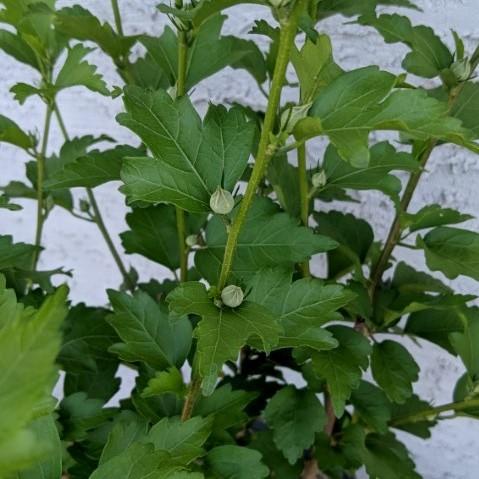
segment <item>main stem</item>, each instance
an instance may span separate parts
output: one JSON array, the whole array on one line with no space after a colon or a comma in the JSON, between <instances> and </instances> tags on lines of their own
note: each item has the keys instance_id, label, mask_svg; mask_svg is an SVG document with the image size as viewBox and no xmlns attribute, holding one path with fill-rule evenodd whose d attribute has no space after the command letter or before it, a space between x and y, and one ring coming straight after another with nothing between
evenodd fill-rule
<instances>
[{"instance_id":1,"label":"main stem","mask_svg":"<svg viewBox=\"0 0 479 479\"><path fill-rule=\"evenodd\" d=\"M188 269L188 255L185 242L186 232L185 211L176 206L176 216L177 230L180 265L180 281L183 282L187 281ZM177 91L177 98L186 95L186 82L187 60L187 35L185 31L178 30L178 73L176 89ZM182 7L181 3L177 2L177 7Z\"/></svg>"},{"instance_id":2,"label":"main stem","mask_svg":"<svg viewBox=\"0 0 479 479\"><path fill-rule=\"evenodd\" d=\"M307 174L307 164L306 145L304 144L299 145L297 150L298 166L299 191L300 193L300 214L301 220L304 226L308 227L309 209L309 190ZM309 260L305 260L301 265L302 272L304 277L310 277L310 267Z\"/></svg>"},{"instance_id":3,"label":"main stem","mask_svg":"<svg viewBox=\"0 0 479 479\"><path fill-rule=\"evenodd\" d=\"M408 210L411 201L427 162L437 142L434 140L430 140L426 147L420 155L419 160L420 167L416 172L412 173L407 183L404 193L400 202L399 208L389 232L388 236L381 254L372 271L370 290L373 299L377 288L387 267L390 258L394 249L400 240L401 230L401 226L400 222L402 214Z\"/></svg>"},{"instance_id":4,"label":"main stem","mask_svg":"<svg viewBox=\"0 0 479 479\"><path fill-rule=\"evenodd\" d=\"M226 245L218 286L221 291L226 285L232 266L239 235L245 221L248 211L252 204L258 187L263 177L269 162L275 150L270 142L280 102L282 89L293 43L296 35L299 16L307 4L307 0L298 0L295 5L289 17L281 22L279 45L269 98L254 167L238 212L231 226Z\"/></svg>"},{"instance_id":5,"label":"main stem","mask_svg":"<svg viewBox=\"0 0 479 479\"><path fill-rule=\"evenodd\" d=\"M391 256L394 249L400 240L401 230L400 220L403 213L407 211L417 186L430 156L433 150L437 144L437 140L431 138L419 156L420 169L411 175L407 184L396 215L388 234L386 242L379 258L372 270L371 275L371 281L369 289L370 296L373 300L378 286L386 269ZM464 87L465 83L462 83L457 86L450 89L448 101L448 110L451 110ZM477 57L472 66L474 71L479 62L479 46L474 53Z\"/></svg>"},{"instance_id":6,"label":"main stem","mask_svg":"<svg viewBox=\"0 0 479 479\"><path fill-rule=\"evenodd\" d=\"M44 129L41 149L37 157L37 176L36 180L37 200L37 214L36 223L35 244L36 248L33 254L32 265L32 269L36 270L37 265L40 253L41 242L44 222L44 202L43 193L44 195L43 187L45 172L45 160L51 124L51 119L53 111L52 103L48 102L47 104Z\"/></svg>"},{"instance_id":7,"label":"main stem","mask_svg":"<svg viewBox=\"0 0 479 479\"><path fill-rule=\"evenodd\" d=\"M93 211L93 219L103 237L112 256L123 278L125 285L130 291L134 291L135 288L135 284L127 270L114 244L106 226L96 198L91 188L86 188L88 199ZM64 122L57 104L54 102L53 107L59 126L66 141L70 139Z\"/></svg>"}]
</instances>

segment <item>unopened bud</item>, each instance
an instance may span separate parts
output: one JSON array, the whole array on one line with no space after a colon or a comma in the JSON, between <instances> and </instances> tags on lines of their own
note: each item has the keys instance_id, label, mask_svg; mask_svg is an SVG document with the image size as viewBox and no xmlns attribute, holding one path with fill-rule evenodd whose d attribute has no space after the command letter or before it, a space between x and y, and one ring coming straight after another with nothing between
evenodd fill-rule
<instances>
[{"instance_id":1,"label":"unopened bud","mask_svg":"<svg viewBox=\"0 0 479 479\"><path fill-rule=\"evenodd\" d=\"M282 131L286 131L288 133L292 133L295 127L298 122L306 117L308 112L311 107L312 103L307 103L307 104L296 106L291 107L282 113L280 125Z\"/></svg>"},{"instance_id":2,"label":"unopened bud","mask_svg":"<svg viewBox=\"0 0 479 479\"><path fill-rule=\"evenodd\" d=\"M275 8L285 7L286 6L290 3L291 3L291 0L268 0L269 4Z\"/></svg>"},{"instance_id":3,"label":"unopened bud","mask_svg":"<svg viewBox=\"0 0 479 479\"><path fill-rule=\"evenodd\" d=\"M327 179L326 174L324 170L319 171L321 172L317 172L313 174L312 179L312 183L313 187L317 188L321 188L322 187L327 183Z\"/></svg>"},{"instance_id":4,"label":"unopened bud","mask_svg":"<svg viewBox=\"0 0 479 479\"><path fill-rule=\"evenodd\" d=\"M198 244L198 235L192 234L194 235L188 235L185 240L186 245L191 248L192 247Z\"/></svg>"},{"instance_id":5,"label":"unopened bud","mask_svg":"<svg viewBox=\"0 0 479 479\"><path fill-rule=\"evenodd\" d=\"M465 59L458 60L452 64L451 69L452 72L458 81L465 81L469 79L471 74L472 70L471 64L468 58L463 58Z\"/></svg>"},{"instance_id":6,"label":"unopened bud","mask_svg":"<svg viewBox=\"0 0 479 479\"><path fill-rule=\"evenodd\" d=\"M223 304L231 308L236 308L242 304L244 298L244 294L242 290L239 286L233 285L229 285L222 290L221 295L221 299Z\"/></svg>"},{"instance_id":7,"label":"unopened bud","mask_svg":"<svg viewBox=\"0 0 479 479\"><path fill-rule=\"evenodd\" d=\"M211 210L215 213L223 215L229 214L233 210L235 202L232 194L228 191L218 187L211 197L209 202Z\"/></svg>"}]
</instances>

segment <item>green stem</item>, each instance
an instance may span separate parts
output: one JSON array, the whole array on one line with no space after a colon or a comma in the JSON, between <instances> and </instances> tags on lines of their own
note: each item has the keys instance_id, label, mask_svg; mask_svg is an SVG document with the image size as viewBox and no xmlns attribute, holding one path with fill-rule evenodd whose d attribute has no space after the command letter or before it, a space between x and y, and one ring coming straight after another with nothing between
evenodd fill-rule
<instances>
[{"instance_id":1,"label":"green stem","mask_svg":"<svg viewBox=\"0 0 479 479\"><path fill-rule=\"evenodd\" d=\"M192 417L191 416L193 411L194 406L200 394L201 390L201 380L199 376L192 374L192 378L185 400L181 416L181 420L185 421Z\"/></svg>"},{"instance_id":2,"label":"green stem","mask_svg":"<svg viewBox=\"0 0 479 479\"><path fill-rule=\"evenodd\" d=\"M180 264L180 281L183 282L187 281L188 271L188 254L185 241L186 235L186 230L185 211L176 206L176 214L177 230ZM187 33L183 31L178 31L178 75L176 88L178 97L184 96L186 92L187 53Z\"/></svg>"},{"instance_id":3,"label":"green stem","mask_svg":"<svg viewBox=\"0 0 479 479\"><path fill-rule=\"evenodd\" d=\"M245 221L248 211L252 204L258 187L263 177L269 162L275 151L275 147L270 142L280 102L281 94L291 50L297 31L297 27L300 14L308 2L304 0L298 0L293 8L290 16L281 22L280 36L277 56L269 98L254 167L238 212L231 226L226 245L218 286L220 290L224 288L227 282L232 266L239 235Z\"/></svg>"},{"instance_id":4,"label":"green stem","mask_svg":"<svg viewBox=\"0 0 479 479\"><path fill-rule=\"evenodd\" d=\"M417 422L439 414L443 412L452 411L458 412L472 409L479 408L479 399L471 399L467 400L454 402L431 408L409 415L400 417L395 419L390 422L390 426L395 426Z\"/></svg>"},{"instance_id":5,"label":"green stem","mask_svg":"<svg viewBox=\"0 0 479 479\"><path fill-rule=\"evenodd\" d=\"M135 284L127 270L114 244L105 224L98 204L92 189L90 188L86 188L87 195L91 206L93 210L93 219L103 237L106 244L123 278L125 285L130 291L134 291L135 287ZM64 121L57 104L54 101L53 106L58 124L66 141L69 141L69 136Z\"/></svg>"},{"instance_id":6,"label":"green stem","mask_svg":"<svg viewBox=\"0 0 479 479\"><path fill-rule=\"evenodd\" d=\"M300 198L300 214L301 220L304 226L308 227L309 209L310 200L309 197L309 188L307 174L307 162L306 147L304 143L297 148L298 168L298 174ZM302 272L304 277L310 277L310 267L309 260L305 260L301 265Z\"/></svg>"},{"instance_id":7,"label":"green stem","mask_svg":"<svg viewBox=\"0 0 479 479\"><path fill-rule=\"evenodd\" d=\"M37 200L37 214L36 223L35 244L36 248L33 255L32 264L32 269L36 270L39 257L44 223L44 201L43 194L44 196L43 186L45 171L45 160L51 124L51 119L53 111L53 107L51 103L47 103L44 128L41 150L37 156L37 176L36 180Z\"/></svg>"},{"instance_id":8,"label":"green stem","mask_svg":"<svg viewBox=\"0 0 479 479\"><path fill-rule=\"evenodd\" d=\"M118 0L111 0L111 4L114 16L115 24L117 32L120 36L124 36L122 22L121 15L119 7Z\"/></svg>"},{"instance_id":9,"label":"green stem","mask_svg":"<svg viewBox=\"0 0 479 479\"><path fill-rule=\"evenodd\" d=\"M401 215L407 211L417 186L430 156L433 150L437 144L437 140L432 139L427 142L426 146L419 155L420 169L411 175L407 184L396 215L390 230L380 257L372 269L370 280L371 280L369 290L371 299L374 299L377 288L387 267L390 258L394 249L397 245L401 238L401 227L400 223ZM464 87L465 83L461 83L449 91L448 106L448 110L451 110ZM478 64L474 63L474 69ZM475 53L479 51L479 46Z\"/></svg>"},{"instance_id":10,"label":"green stem","mask_svg":"<svg viewBox=\"0 0 479 479\"><path fill-rule=\"evenodd\" d=\"M396 215L387 237L384 247L378 260L374 266L371 275L370 291L372 299L374 298L377 287L382 278L394 249L397 245L400 239L401 231L401 226L400 222L402 214L407 211L426 164L437 142L431 139L428 144L419 157L420 168L410 176L403 195Z\"/></svg>"}]
</instances>

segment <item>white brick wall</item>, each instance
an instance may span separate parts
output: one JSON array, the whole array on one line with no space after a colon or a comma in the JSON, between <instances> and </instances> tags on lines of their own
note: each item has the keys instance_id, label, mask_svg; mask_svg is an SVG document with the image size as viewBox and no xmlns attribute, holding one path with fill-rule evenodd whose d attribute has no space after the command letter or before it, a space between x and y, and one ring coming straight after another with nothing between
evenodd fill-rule
<instances>
[{"instance_id":1,"label":"white brick wall","mask_svg":"<svg viewBox=\"0 0 479 479\"><path fill-rule=\"evenodd\" d=\"M105 288L118 286L121 278L95 226L80 221L59 209L55 209L45 226L44 241L48 248L41 258L40 267L47 268L62 266L75 272L71 281L72 299L90 304L105 304ZM411 448L421 474L427 479L475 479L478 475L479 422L463 419L443 423L434 429L432 440L424 441L405 434L400 434ZM446 147L436 151L412 204L414 209L425 203L437 202L473 214L479 211L477 188L479 177L479 158L459 149ZM399 71L401 58L406 50L403 46L387 45L371 30L343 24L344 19L335 17L324 22L322 29L332 37L336 59L345 69L376 63L389 70ZM114 116L121 108L121 100L104 99L79 87L60 94L59 101L70 135L107 133L120 141L128 142L132 138L128 131L115 124ZM464 35L470 50L479 40L479 0L422 0L417 2L424 11L410 13L414 23L428 23L451 45L451 27ZM463 370L461 364L436 347L426 344L421 347L408 343L422 366L421 379L415 390L424 398L438 404L450 401L455 382ZM40 129L43 121L43 105L32 99L21 109L14 101L8 91L15 81L35 81L32 70L0 54L0 97L1 113L11 117L26 129ZM243 102L259 107L265 102L245 73L237 71L225 70L197 87L194 93L195 103L202 109L211 100L215 102ZM158 0L120 0L126 33L160 33L166 20L154 8ZM348 209L371 221L379 238L385 236L393 209L379 193L361 193L362 205ZM33 242L34 232L34 203L23 202L25 209L20 213L0 211L0 234L12 233L17 241ZM109 230L115 235L125 230L123 197L116 191L119 185L109 184L95 190ZM15 149L0 144L0 184L23 177L25 156ZM262 7L249 6L232 9L226 27L229 32L240 35L247 33L254 19L266 15ZM162 276L165 270L138 256L125 258L128 264L133 264L143 279ZM100 52L94 52L90 57L111 84L121 84L112 65ZM104 0L77 0L102 18L112 20L109 1ZM455 283L462 291L477 292L477 282L460 280ZM55 126L52 133L51 151L63 143L61 135ZM476 230L479 224L472 220L467 226ZM76 2L59 0L58 4L67 5ZM423 259L419 256L413 259L421 264ZM399 255L407 257L402 250Z\"/></svg>"}]
</instances>

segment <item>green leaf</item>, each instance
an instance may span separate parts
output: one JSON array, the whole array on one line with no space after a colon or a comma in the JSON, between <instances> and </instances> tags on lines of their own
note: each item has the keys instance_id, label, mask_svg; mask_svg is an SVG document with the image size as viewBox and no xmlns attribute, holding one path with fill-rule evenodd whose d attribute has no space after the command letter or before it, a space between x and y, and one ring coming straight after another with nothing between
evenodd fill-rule
<instances>
[{"instance_id":1,"label":"green leaf","mask_svg":"<svg viewBox=\"0 0 479 479\"><path fill-rule=\"evenodd\" d=\"M375 430L380 433L386 433L388 430L388 423L391 418L391 404L382 390L370 382L365 381L361 381L360 386L356 389L352 391L351 398L351 403L355 406L355 411L364 422Z\"/></svg>"},{"instance_id":2,"label":"green leaf","mask_svg":"<svg viewBox=\"0 0 479 479\"><path fill-rule=\"evenodd\" d=\"M207 463L214 477L225 479L261 479L267 477L269 473L268 469L261 461L261 455L258 451L234 445L218 446L210 450L206 458Z\"/></svg>"},{"instance_id":3,"label":"green leaf","mask_svg":"<svg viewBox=\"0 0 479 479\"><path fill-rule=\"evenodd\" d=\"M396 43L400 42L406 44L411 50L404 59L402 65L405 70L412 74L428 78L432 78L440 75L441 71L449 67L453 61L453 56L447 47L434 32L431 28L422 25L418 26L413 26L408 18L395 14L390 15L381 15L377 17L373 15L364 16L359 19L359 23L365 25L369 25L377 29L387 43Z\"/></svg>"},{"instance_id":4,"label":"green leaf","mask_svg":"<svg viewBox=\"0 0 479 479\"><path fill-rule=\"evenodd\" d=\"M409 417L413 417L415 414L424 412L432 407L430 403L422 400L415 394L411 395L404 404L391 404L391 422L394 427L415 435L421 438L426 439L431 437L431 428L435 426L438 422L433 419L429 418L407 422L400 422Z\"/></svg>"},{"instance_id":5,"label":"green leaf","mask_svg":"<svg viewBox=\"0 0 479 479\"><path fill-rule=\"evenodd\" d=\"M226 17L221 15L214 15L209 18L196 31L187 52L186 83L186 89L189 90L201 81L227 67L246 69L256 80L260 84L266 80L266 65L262 54L254 42L230 36L221 36L221 31ZM168 26L160 37L141 36L141 41L147 50L146 60L154 62L159 70L163 72L168 78L170 86L174 86L177 79L178 40L173 31Z\"/></svg>"},{"instance_id":6,"label":"green leaf","mask_svg":"<svg viewBox=\"0 0 479 479\"><path fill-rule=\"evenodd\" d=\"M105 319L109 311L101 308L96 308L88 307L81 303L71 308L65 320L63 331L63 343L58 357L58 361L66 371L78 373L85 372L98 373L100 369L98 365L106 361L115 361L116 358L107 351L112 345L118 341L118 337L112 327L107 323Z\"/></svg>"},{"instance_id":7,"label":"green leaf","mask_svg":"<svg viewBox=\"0 0 479 479\"><path fill-rule=\"evenodd\" d=\"M31 309L22 314L16 314L17 310L11 297L10 316L15 310L15 315L2 319L3 326L0 330L0 365L2 372L0 380L0 421L2 428L0 435L0 475L7 476L17 470L28 467L37 461L41 461L43 453L49 453L39 446L37 434L39 430L34 426L30 429L32 421L44 407L56 378L56 369L54 362L59 350L61 340L60 325L66 314L65 302L68 291L66 287L60 287L55 294L47 298L37 312Z\"/></svg>"},{"instance_id":8,"label":"green leaf","mask_svg":"<svg viewBox=\"0 0 479 479\"><path fill-rule=\"evenodd\" d=\"M82 59L94 49L87 48L80 44L76 44L68 50L67 57L64 64L58 74L55 81L54 85L57 91L74 86L84 86L90 90L110 97L110 93L105 82L100 74L96 73L97 68Z\"/></svg>"},{"instance_id":9,"label":"green leaf","mask_svg":"<svg viewBox=\"0 0 479 479\"><path fill-rule=\"evenodd\" d=\"M241 347L256 339L253 345L257 346L256 340L261 346L261 350L268 352L277 344L281 328L268 311L255 303L247 302L242 303L240 307L233 309L216 307L208 294L204 285L198 282L188 282L182 284L169 294L167 299L173 312L180 315L192 313L203 317L194 330L194 335L197 339L198 372L203 379L202 386L205 396L212 393L223 364L227 361L235 361Z\"/></svg>"},{"instance_id":10,"label":"green leaf","mask_svg":"<svg viewBox=\"0 0 479 479\"><path fill-rule=\"evenodd\" d=\"M32 466L25 470L19 471L15 477L17 479L60 479L62 472L62 454L63 450L56 424L52 415L46 415L34 420L30 426L30 430L36 437L38 443L42 445L48 453L43 460L39 460Z\"/></svg>"},{"instance_id":11,"label":"green leaf","mask_svg":"<svg viewBox=\"0 0 479 479\"><path fill-rule=\"evenodd\" d=\"M399 90L391 93L397 82L396 77L375 67L367 67L344 73L327 86L316 100L309 113L310 117L301 120L296 126L295 135L298 139L304 140L319 135L327 135L338 150L339 155L354 166L360 168L368 166L370 158L368 146L369 133L374 130L395 130L407 133L412 138L422 140L433 138L462 145L475 150L478 145L471 143L471 133L463 128L458 120L448 116L448 104L429 97L423 90Z\"/></svg>"},{"instance_id":12,"label":"green leaf","mask_svg":"<svg viewBox=\"0 0 479 479\"><path fill-rule=\"evenodd\" d=\"M224 188L231 190L239 179L246 167L251 150L255 131L254 124L246 119L241 109L234 107L227 111L223 106L211 106L203 122L202 122L187 96L174 101L165 91L149 92L136 88L130 87L125 90L125 105L127 112L118 116L118 121L138 134L151 151L154 158L131 158L124 162L121 175L125 185L122 189L131 202L141 201L151 203L168 202L192 212L210 212L209 202L210 196L224 180Z\"/></svg>"},{"instance_id":13,"label":"green leaf","mask_svg":"<svg viewBox=\"0 0 479 479\"><path fill-rule=\"evenodd\" d=\"M441 271L447 278L454 279L461 275L467 276L479 281L479 234L472 231L449 227L438 227L429 232L424 238L418 237L417 244L424 249L427 266L434 271Z\"/></svg>"},{"instance_id":14,"label":"green leaf","mask_svg":"<svg viewBox=\"0 0 479 479\"><path fill-rule=\"evenodd\" d=\"M111 459L101 464L93 473L89 479L110 479L114 477L125 479L161 479L169 476L159 472L160 466L167 466L170 460L169 454L162 450L155 451L154 447L151 443L143 444L136 442Z\"/></svg>"},{"instance_id":15,"label":"green leaf","mask_svg":"<svg viewBox=\"0 0 479 479\"><path fill-rule=\"evenodd\" d=\"M313 368L316 373L326 380L332 400L334 410L337 417L339 417L343 414L346 400L350 397L352 390L357 389L360 385L360 380L362 375L362 371L367 369L369 362L368 357L371 351L371 347L367 339L362 335L349 327L340 325L335 325L327 328L339 342L339 347L329 351L314 352L312 356Z\"/></svg>"},{"instance_id":16,"label":"green leaf","mask_svg":"<svg viewBox=\"0 0 479 479\"><path fill-rule=\"evenodd\" d=\"M115 313L109 317L108 321L116 331L123 342L114 345L109 350L118 354L123 360L131 362L141 361L153 368L160 370L173 366L181 367L189 351L191 342L191 326L187 318L173 320L168 314L164 305L159 305L146 293L139 291L132 296L109 289L108 294Z\"/></svg>"},{"instance_id":17,"label":"green leaf","mask_svg":"<svg viewBox=\"0 0 479 479\"><path fill-rule=\"evenodd\" d=\"M106 53L118 62L123 56L128 55L131 48L136 41L137 36L121 36L117 35L109 24L105 23L101 24L99 20L86 9L77 4L71 7L66 7L56 12L55 24L57 29L71 38L75 38L83 41L87 40L95 43Z\"/></svg>"},{"instance_id":18,"label":"green leaf","mask_svg":"<svg viewBox=\"0 0 479 479\"><path fill-rule=\"evenodd\" d=\"M230 384L224 384L216 389L209 397L201 396L196 403L193 410L194 416L199 416L206 417L211 415L214 419L213 426L213 430L218 433L224 434L224 431L231 427L244 422L248 418L244 410L249 403L257 396L257 392L240 390L233 390Z\"/></svg>"},{"instance_id":19,"label":"green leaf","mask_svg":"<svg viewBox=\"0 0 479 479\"><path fill-rule=\"evenodd\" d=\"M19 147L25 150L31 149L34 145L32 137L27 134L14 122L8 118L0 114L0 142L10 143L11 144Z\"/></svg>"},{"instance_id":20,"label":"green leaf","mask_svg":"<svg viewBox=\"0 0 479 479\"><path fill-rule=\"evenodd\" d=\"M13 238L9 235L0 235L0 270L3 270L12 268L29 269L31 266L34 253L40 249L36 247L25 243L13 243Z\"/></svg>"},{"instance_id":21,"label":"green leaf","mask_svg":"<svg viewBox=\"0 0 479 479\"><path fill-rule=\"evenodd\" d=\"M326 176L326 184L316 192L321 199L335 198L344 195L341 189L366 190L378 190L392 198L394 202L399 202L399 194L401 190L401 182L397 177L388 173L395 170L416 171L419 165L410 154L403 152L398 152L387 142L380 142L371 147L369 165L364 168L355 168L342 159L333 145L329 145L326 151L322 167Z\"/></svg>"},{"instance_id":22,"label":"green leaf","mask_svg":"<svg viewBox=\"0 0 479 479\"><path fill-rule=\"evenodd\" d=\"M0 209L6 209L12 211L17 211L22 209L22 206L14 203L11 203L9 197L5 195L0 195Z\"/></svg>"},{"instance_id":23,"label":"green leaf","mask_svg":"<svg viewBox=\"0 0 479 479\"><path fill-rule=\"evenodd\" d=\"M134 413L126 410L118 419L109 434L104 448L103 448L99 462L100 465L119 455L135 442L143 441L146 437L148 430L148 425L147 421Z\"/></svg>"},{"instance_id":24,"label":"green leaf","mask_svg":"<svg viewBox=\"0 0 479 479\"><path fill-rule=\"evenodd\" d=\"M196 417L183 421L179 418L164 418L150 429L146 441L152 443L156 449L167 451L178 463L186 465L202 455L203 451L202 447L208 438L211 432L212 422L213 418L209 417L207 418Z\"/></svg>"},{"instance_id":25,"label":"green leaf","mask_svg":"<svg viewBox=\"0 0 479 479\"><path fill-rule=\"evenodd\" d=\"M383 435L373 433L367 435L365 441L365 448L362 454L362 458L366 467L366 470L370 477L378 478L397 479L422 479L415 471L415 466L408 454L406 447L395 438L394 434L390 433Z\"/></svg>"},{"instance_id":26,"label":"green leaf","mask_svg":"<svg viewBox=\"0 0 479 479\"><path fill-rule=\"evenodd\" d=\"M326 422L326 415L323 407L314 392L305 389L299 390L292 386L288 386L281 389L271 398L264 412L265 419L269 427L273 429L273 439L276 445L288 460L293 465L314 442L315 434L323 430Z\"/></svg>"},{"instance_id":27,"label":"green leaf","mask_svg":"<svg viewBox=\"0 0 479 479\"><path fill-rule=\"evenodd\" d=\"M369 13L374 12L377 7L382 5L387 6L398 6L419 9L411 1L407 0L320 0L318 15L319 19L337 14L341 14L349 17Z\"/></svg>"},{"instance_id":28,"label":"green leaf","mask_svg":"<svg viewBox=\"0 0 479 479\"><path fill-rule=\"evenodd\" d=\"M443 208L437 204L434 204L423 207L415 214L407 213L403 214L401 224L411 232L417 231L438 226L461 223L474 218L473 216L467 214L463 214L453 209L447 208Z\"/></svg>"},{"instance_id":29,"label":"green leaf","mask_svg":"<svg viewBox=\"0 0 479 479\"><path fill-rule=\"evenodd\" d=\"M404 262L399 262L396 267L391 285L403 295L410 293L415 293L432 292L444 294L448 294L452 293L451 288L438 279L426 273L416 270Z\"/></svg>"},{"instance_id":30,"label":"green leaf","mask_svg":"<svg viewBox=\"0 0 479 479\"><path fill-rule=\"evenodd\" d=\"M123 246L128 254L138 253L173 270L179 268L179 247L177 234L176 213L175 208L170 205L158 205L146 208L135 208L132 212L127 214L126 220L130 230L120 234ZM202 215L188 215L186 217L186 235L195 234L199 234L200 229L205 217Z\"/></svg>"},{"instance_id":31,"label":"green leaf","mask_svg":"<svg viewBox=\"0 0 479 479\"><path fill-rule=\"evenodd\" d=\"M294 218L300 218L300 197L298 175L298 168L290 164L286 154L276 154L270 161L266 176L267 179L273 188L279 203L284 210Z\"/></svg>"},{"instance_id":32,"label":"green leaf","mask_svg":"<svg viewBox=\"0 0 479 479\"><path fill-rule=\"evenodd\" d=\"M40 89L32 85L21 82L16 84L10 88L10 92L13 93L15 99L22 105L26 102L26 100L32 96L38 95L43 98L46 93L45 89Z\"/></svg>"},{"instance_id":33,"label":"green leaf","mask_svg":"<svg viewBox=\"0 0 479 479\"><path fill-rule=\"evenodd\" d=\"M451 116L455 117L462 121L463 125L474 133L475 138L479 138L479 83L466 82L463 86L451 109Z\"/></svg>"},{"instance_id":34,"label":"green leaf","mask_svg":"<svg viewBox=\"0 0 479 479\"><path fill-rule=\"evenodd\" d=\"M328 277L337 278L347 273L354 267L357 275L362 278L362 268L374 239L374 234L371 226L365 221L357 218L350 214L345 214L335 211L330 211L327 213L314 213L314 218L318 225L318 231L337 241L340 246L336 249L328 252Z\"/></svg>"},{"instance_id":35,"label":"green leaf","mask_svg":"<svg viewBox=\"0 0 479 479\"><path fill-rule=\"evenodd\" d=\"M309 347L318 351L335 348L338 344L329 331L322 327L326 322L343 318L337 311L348 303L354 298L354 294L340 285L332 284L324 284L320 279L306 278L291 282L291 274L287 271L279 269L260 270L247 285L252 289L247 299L262 305L275 315L283 329L276 349L288 347Z\"/></svg>"},{"instance_id":36,"label":"green leaf","mask_svg":"<svg viewBox=\"0 0 479 479\"><path fill-rule=\"evenodd\" d=\"M164 4L158 5L157 8L163 13L174 15L174 16L183 20L191 21L194 27L200 27L205 21L221 12L223 10L238 4L264 4L264 0L201 0L196 3L194 7L189 9L177 9Z\"/></svg>"},{"instance_id":37,"label":"green leaf","mask_svg":"<svg viewBox=\"0 0 479 479\"><path fill-rule=\"evenodd\" d=\"M172 367L165 371L157 372L153 378L149 380L148 385L142 392L142 397L146 398L154 396L160 396L166 393L172 393L182 398L186 392L186 387L183 381L183 377L180 371L174 367Z\"/></svg>"},{"instance_id":38,"label":"green leaf","mask_svg":"<svg viewBox=\"0 0 479 479\"><path fill-rule=\"evenodd\" d=\"M18 61L37 69L39 69L38 62L34 52L28 43L24 40L20 34L16 34L6 30L0 30L0 49Z\"/></svg>"},{"instance_id":39,"label":"green leaf","mask_svg":"<svg viewBox=\"0 0 479 479\"><path fill-rule=\"evenodd\" d=\"M464 311L466 315L467 321L463 332L455 332L450 335L450 341L454 349L462 360L470 376L476 380L479 375L479 349L477 346L479 342L479 310L476 308L469 308Z\"/></svg>"},{"instance_id":40,"label":"green leaf","mask_svg":"<svg viewBox=\"0 0 479 479\"><path fill-rule=\"evenodd\" d=\"M104 408L104 400L93 398L89 398L86 393L82 391L73 394L63 399L60 405L59 414L62 427L62 439L70 441L80 441L86 439L89 431L103 425L117 412L111 408Z\"/></svg>"},{"instance_id":41,"label":"green leaf","mask_svg":"<svg viewBox=\"0 0 479 479\"><path fill-rule=\"evenodd\" d=\"M403 403L413 394L412 383L418 380L419 376L419 367L412 356L402 345L395 341L386 340L379 343L375 343L373 347L371 362L372 373L375 380L384 391L390 400L397 403Z\"/></svg>"},{"instance_id":42,"label":"green leaf","mask_svg":"<svg viewBox=\"0 0 479 479\"><path fill-rule=\"evenodd\" d=\"M439 311L431 309L415 312L409 315L404 331L406 334L410 334L427 340L432 342L454 354L454 350L450 342L449 335L456 332L460 333L464 331L465 323L464 315L460 309L451 308Z\"/></svg>"},{"instance_id":43,"label":"green leaf","mask_svg":"<svg viewBox=\"0 0 479 479\"><path fill-rule=\"evenodd\" d=\"M308 228L298 225L298 221L281 211L269 198L257 198L250 209L244 225L239 236L232 271L234 277L241 280L249 278L260 269L275 266L291 266L295 263L303 261L316 253L327 251L336 247L337 243L329 238L315 234ZM197 252L195 256L195 264L204 277L212 284L216 283L223 258L227 235L223 221L217 217L213 217L209 222L206 229L206 238L207 248Z\"/></svg>"},{"instance_id":44,"label":"green leaf","mask_svg":"<svg viewBox=\"0 0 479 479\"><path fill-rule=\"evenodd\" d=\"M119 145L112 149L103 151L95 150L78 156L74 161L68 162L64 165L62 169L57 169L48 179L45 183L45 187L50 190L54 190L66 188L80 187L93 188L111 181L120 180L120 172L123 161L126 157L137 156L143 150L125 145Z\"/></svg>"},{"instance_id":45,"label":"green leaf","mask_svg":"<svg viewBox=\"0 0 479 479\"><path fill-rule=\"evenodd\" d=\"M328 85L344 71L334 62L330 38L326 35L318 35L317 39L313 41L308 38L300 50L294 47L291 54L291 60L299 80L301 93L301 100L304 105L315 99L318 94Z\"/></svg>"}]
</instances>

